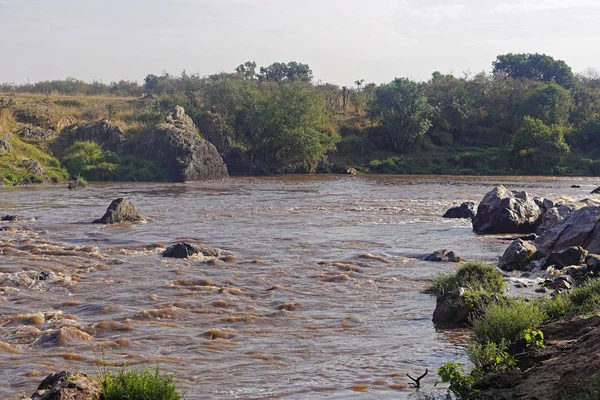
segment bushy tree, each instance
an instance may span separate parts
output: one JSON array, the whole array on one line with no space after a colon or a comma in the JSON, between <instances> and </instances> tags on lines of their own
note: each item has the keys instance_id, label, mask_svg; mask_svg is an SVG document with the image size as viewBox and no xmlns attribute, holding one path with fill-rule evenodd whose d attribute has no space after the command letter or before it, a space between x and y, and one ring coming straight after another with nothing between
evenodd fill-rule
<instances>
[{"instance_id":1,"label":"bushy tree","mask_svg":"<svg viewBox=\"0 0 600 400\"><path fill-rule=\"evenodd\" d=\"M308 170L314 170L318 162L324 158L326 154L334 149L339 138L322 107L322 99L318 91L310 84L298 81L278 83L271 82L259 82L243 85L238 93L240 106L236 113L234 128L235 141L245 150L253 166L266 173L279 173L303 167Z\"/></svg>"},{"instance_id":2,"label":"bushy tree","mask_svg":"<svg viewBox=\"0 0 600 400\"><path fill-rule=\"evenodd\" d=\"M503 73L514 78L520 78L531 79L546 82L555 82L560 85L567 88L572 86L574 81L574 76L570 67L563 60L556 60L548 55L536 53L534 54L528 53L516 54L510 53L505 55L499 55L493 63L494 72Z\"/></svg>"},{"instance_id":3,"label":"bushy tree","mask_svg":"<svg viewBox=\"0 0 600 400\"><path fill-rule=\"evenodd\" d=\"M373 98L370 102L368 113L371 119L381 123L385 130L387 139L394 150L399 151L405 151L422 140L426 131L431 127L434 108L428 103L424 89L424 85L406 78L397 78L390 83L381 85L375 89Z\"/></svg>"},{"instance_id":4,"label":"bushy tree","mask_svg":"<svg viewBox=\"0 0 600 400\"><path fill-rule=\"evenodd\" d=\"M283 63L277 62L265 67L260 67L259 80L278 82L291 81L295 81L297 80L305 82L310 82L313 76L312 71L308 65L293 61L288 63Z\"/></svg>"},{"instance_id":5,"label":"bushy tree","mask_svg":"<svg viewBox=\"0 0 600 400\"><path fill-rule=\"evenodd\" d=\"M570 113L573 105L570 91L554 83L550 83L536 88L523 103L518 114L521 121L524 116L529 116L542 121L548 125L558 124L563 126L568 124Z\"/></svg>"},{"instance_id":6,"label":"bushy tree","mask_svg":"<svg viewBox=\"0 0 600 400\"><path fill-rule=\"evenodd\" d=\"M564 129L559 125L547 125L541 120L526 116L511 143L511 150L514 156L526 164L537 163L541 163L546 167L552 168L566 156L571 151L564 139Z\"/></svg>"}]
</instances>

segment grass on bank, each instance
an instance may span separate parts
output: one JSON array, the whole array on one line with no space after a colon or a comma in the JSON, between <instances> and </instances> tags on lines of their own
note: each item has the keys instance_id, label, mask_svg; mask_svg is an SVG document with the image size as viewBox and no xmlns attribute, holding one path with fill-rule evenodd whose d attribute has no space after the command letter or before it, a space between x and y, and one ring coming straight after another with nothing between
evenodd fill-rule
<instances>
[{"instance_id":1,"label":"grass on bank","mask_svg":"<svg viewBox=\"0 0 600 400\"><path fill-rule=\"evenodd\" d=\"M482 291L494 293L502 293L505 287L502 274L494 267L488 264L477 262L465 262L454 274L443 274L435 278L432 283L426 291L438 295L442 295L462 287L468 288L471 291Z\"/></svg>"},{"instance_id":2,"label":"grass on bank","mask_svg":"<svg viewBox=\"0 0 600 400\"><path fill-rule=\"evenodd\" d=\"M184 397L179 391L172 375L161 372L158 367L154 370L147 368L142 370L130 369L122 369L116 373L108 372L102 374L100 381L102 387L104 400L180 400Z\"/></svg>"}]
</instances>

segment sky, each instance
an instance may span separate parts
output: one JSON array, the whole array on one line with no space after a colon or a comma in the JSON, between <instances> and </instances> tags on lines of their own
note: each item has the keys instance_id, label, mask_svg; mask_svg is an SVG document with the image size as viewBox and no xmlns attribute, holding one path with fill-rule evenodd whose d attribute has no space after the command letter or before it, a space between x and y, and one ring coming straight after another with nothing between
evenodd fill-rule
<instances>
[{"instance_id":1,"label":"sky","mask_svg":"<svg viewBox=\"0 0 600 400\"><path fill-rule=\"evenodd\" d=\"M544 53L568 63L576 73L591 68L600 69L600 0L229 0L0 0L0 82L21 83L72 77L88 81L96 79L106 83L122 79L142 82L146 75L167 72L177 76L183 71L205 75L232 70L244 61L256 61L260 67L279 62L298 61L309 65L316 80L350 86L358 79L378 83L388 82L398 76L427 81L434 70L459 76L491 70L496 55L510 53Z\"/></svg>"}]
</instances>

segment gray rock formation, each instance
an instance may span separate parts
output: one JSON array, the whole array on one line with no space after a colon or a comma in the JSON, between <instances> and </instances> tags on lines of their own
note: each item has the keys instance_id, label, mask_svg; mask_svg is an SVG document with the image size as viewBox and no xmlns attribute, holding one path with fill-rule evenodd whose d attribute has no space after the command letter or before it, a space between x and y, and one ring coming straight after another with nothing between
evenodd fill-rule
<instances>
[{"instance_id":1,"label":"gray rock formation","mask_svg":"<svg viewBox=\"0 0 600 400\"><path fill-rule=\"evenodd\" d=\"M88 377L84 372L76 372L62 371L47 376L40 384L36 392L31 396L31 400L93 400L102 398L102 388L98 381Z\"/></svg>"},{"instance_id":2,"label":"gray rock formation","mask_svg":"<svg viewBox=\"0 0 600 400\"><path fill-rule=\"evenodd\" d=\"M228 176L227 167L213 145L199 136L195 126L192 121L185 113L182 107L177 106L167 119L167 123L159 125L146 134L141 135L139 139L132 144L132 150L137 156L158 161L167 169L169 180L180 182L222 179Z\"/></svg>"},{"instance_id":3,"label":"gray rock formation","mask_svg":"<svg viewBox=\"0 0 600 400\"><path fill-rule=\"evenodd\" d=\"M126 222L138 222L144 220L143 216L139 213L133 204L123 198L119 198L112 201L103 217L92 222L94 223L107 224L112 224Z\"/></svg>"},{"instance_id":4,"label":"gray rock formation","mask_svg":"<svg viewBox=\"0 0 600 400\"><path fill-rule=\"evenodd\" d=\"M463 260L460 257L452 251L448 251L445 249L441 250L438 250L427 256L422 259L422 261L445 262L459 262Z\"/></svg>"},{"instance_id":5,"label":"gray rock formation","mask_svg":"<svg viewBox=\"0 0 600 400\"><path fill-rule=\"evenodd\" d=\"M574 246L580 246L592 253L600 253L600 227L598 223L600 218L600 206L588 206L579 209L569 215L559 224L541 234L535 241L536 247L543 250L548 254L553 251L559 251Z\"/></svg>"},{"instance_id":6,"label":"gray rock formation","mask_svg":"<svg viewBox=\"0 0 600 400\"><path fill-rule=\"evenodd\" d=\"M75 125L65 129L58 139L64 143L64 148L72 144L77 141L92 141L102 146L105 150L109 150L118 153L122 151L126 140L125 136L119 127L107 119L102 120L88 123L80 126Z\"/></svg>"},{"instance_id":7,"label":"gray rock formation","mask_svg":"<svg viewBox=\"0 0 600 400\"><path fill-rule=\"evenodd\" d=\"M25 126L18 131L18 135L22 138L26 139L30 139L40 141L45 141L50 140L55 138L59 135L55 130L51 129L45 129L40 127L34 126Z\"/></svg>"},{"instance_id":8,"label":"gray rock formation","mask_svg":"<svg viewBox=\"0 0 600 400\"><path fill-rule=\"evenodd\" d=\"M46 173L46 169L42 164L37 161L29 159L22 160L20 166L25 169L30 173L36 175L42 175Z\"/></svg>"},{"instance_id":9,"label":"gray rock formation","mask_svg":"<svg viewBox=\"0 0 600 400\"><path fill-rule=\"evenodd\" d=\"M449 208L442 217L444 218L471 219L475 218L475 203L471 202L463 202L460 206Z\"/></svg>"},{"instance_id":10,"label":"gray rock formation","mask_svg":"<svg viewBox=\"0 0 600 400\"><path fill-rule=\"evenodd\" d=\"M517 238L508 247L505 251L500 260L498 267L503 270L508 271L516 270L523 271L527 271L531 261L534 260L537 252L535 245Z\"/></svg>"},{"instance_id":11,"label":"gray rock formation","mask_svg":"<svg viewBox=\"0 0 600 400\"><path fill-rule=\"evenodd\" d=\"M501 233L533 233L541 221L542 214L545 210L541 209L532 196L525 192L514 192L507 190L502 184L486 194L477 209L477 213L472 222L474 232L478 234Z\"/></svg>"},{"instance_id":12,"label":"gray rock formation","mask_svg":"<svg viewBox=\"0 0 600 400\"><path fill-rule=\"evenodd\" d=\"M551 266L558 270L562 269L569 266L582 264L585 260L588 252L580 246L573 246L562 250L553 252L546 258L542 264L542 269L545 269Z\"/></svg>"}]
</instances>

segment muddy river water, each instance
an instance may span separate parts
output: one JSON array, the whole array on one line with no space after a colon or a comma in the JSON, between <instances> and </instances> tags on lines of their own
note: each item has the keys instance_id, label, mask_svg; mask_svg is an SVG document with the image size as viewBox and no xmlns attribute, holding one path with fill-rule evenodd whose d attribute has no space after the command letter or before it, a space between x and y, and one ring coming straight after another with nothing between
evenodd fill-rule
<instances>
[{"instance_id":1,"label":"muddy river water","mask_svg":"<svg viewBox=\"0 0 600 400\"><path fill-rule=\"evenodd\" d=\"M94 374L102 367L117 369L121 364L162 369L173 373L189 399L315 399L319 398L404 399L415 395L405 375L431 371L422 383L428 392L444 392L444 387L434 388L436 369L447 361L466 362L463 331L436 331L431 321L436 298L421 292L431 277L454 270L457 265L421 262L418 257L438 249L452 249L468 260L494 260L508 244L495 236L475 236L468 221L441 219L444 210L465 200L478 201L497 183L545 197L584 198L600 181L592 178L393 176L316 176L233 178L218 182L184 184L100 183L80 191L68 191L64 186L0 187L0 214L21 214L30 220L0 224L0 399L15 398L21 393L31 394L46 374L68 368ZM89 223L103 214L110 201L121 196L133 202L149 221L133 225L103 226ZM179 240L223 250L220 258L199 256L184 260L160 258L161 250Z\"/></svg>"}]
</instances>

